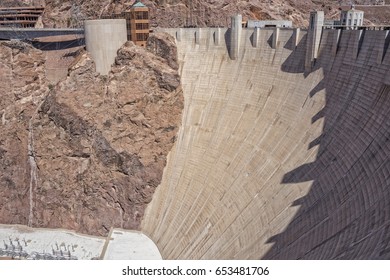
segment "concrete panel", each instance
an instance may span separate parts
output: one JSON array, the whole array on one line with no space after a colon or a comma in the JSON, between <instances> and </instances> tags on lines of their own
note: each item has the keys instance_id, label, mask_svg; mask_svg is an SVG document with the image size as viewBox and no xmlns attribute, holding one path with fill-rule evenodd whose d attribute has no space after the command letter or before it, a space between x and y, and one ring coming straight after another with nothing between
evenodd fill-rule
<instances>
[{"instance_id":1,"label":"concrete panel","mask_svg":"<svg viewBox=\"0 0 390 280\"><path fill-rule=\"evenodd\" d=\"M241 15L237 15L232 17L231 18L231 24L230 45L230 56L232 60L233 60L237 59L240 53L241 42L242 26L242 17Z\"/></svg>"},{"instance_id":2,"label":"concrete panel","mask_svg":"<svg viewBox=\"0 0 390 280\"><path fill-rule=\"evenodd\" d=\"M201 43L201 39L202 33L200 28L198 28L197 30L196 28L195 35L195 44L199 45Z\"/></svg>"},{"instance_id":3,"label":"concrete panel","mask_svg":"<svg viewBox=\"0 0 390 280\"><path fill-rule=\"evenodd\" d=\"M275 48L273 49L277 48L279 40L280 29L279 28L275 28L273 32L272 48Z\"/></svg>"},{"instance_id":4,"label":"concrete panel","mask_svg":"<svg viewBox=\"0 0 390 280\"><path fill-rule=\"evenodd\" d=\"M301 39L300 32L301 31L300 28L296 28L295 30L294 28L293 42L293 46L295 49L298 45Z\"/></svg>"},{"instance_id":5,"label":"concrete panel","mask_svg":"<svg viewBox=\"0 0 390 280\"><path fill-rule=\"evenodd\" d=\"M355 60L358 56L361 48L362 43L364 38L365 32L364 30L355 30L357 31L353 32L354 36L353 40L352 55Z\"/></svg>"},{"instance_id":6,"label":"concrete panel","mask_svg":"<svg viewBox=\"0 0 390 280\"><path fill-rule=\"evenodd\" d=\"M335 29L337 30L333 30L333 34L332 51L332 55L335 56L336 56L338 50L340 37L341 35L341 30L339 29Z\"/></svg>"},{"instance_id":7,"label":"concrete panel","mask_svg":"<svg viewBox=\"0 0 390 280\"><path fill-rule=\"evenodd\" d=\"M255 28L254 30L253 37L253 47L257 48L259 43L260 31L260 29L259 28Z\"/></svg>"},{"instance_id":8,"label":"concrete panel","mask_svg":"<svg viewBox=\"0 0 390 280\"><path fill-rule=\"evenodd\" d=\"M216 46L222 45L221 44L223 39L222 38L222 30L221 28L217 28L214 33L214 42Z\"/></svg>"},{"instance_id":9,"label":"concrete panel","mask_svg":"<svg viewBox=\"0 0 390 280\"><path fill-rule=\"evenodd\" d=\"M317 58L322 34L322 31L324 23L324 12L322 11L319 11L315 12L311 12L310 17L310 23L308 32L307 47L306 60L305 65L306 71L310 71L312 68L314 63Z\"/></svg>"},{"instance_id":10,"label":"concrete panel","mask_svg":"<svg viewBox=\"0 0 390 280\"><path fill-rule=\"evenodd\" d=\"M104 19L102 20L89 20L85 21L85 38L87 51L91 53L96 65L96 71L103 75L107 75L111 69L111 66L114 62L118 50L127 40L127 36L126 19Z\"/></svg>"},{"instance_id":11,"label":"concrete panel","mask_svg":"<svg viewBox=\"0 0 390 280\"><path fill-rule=\"evenodd\" d=\"M377 43L379 49L378 52L377 63L380 64L381 64L388 49L390 42L390 31L386 30L385 30L380 33L382 34L378 36L379 38L378 42Z\"/></svg>"},{"instance_id":12,"label":"concrete panel","mask_svg":"<svg viewBox=\"0 0 390 280\"><path fill-rule=\"evenodd\" d=\"M177 41L181 41L181 35L182 37L181 33L181 29L179 28L176 32L176 36L175 36Z\"/></svg>"}]
</instances>

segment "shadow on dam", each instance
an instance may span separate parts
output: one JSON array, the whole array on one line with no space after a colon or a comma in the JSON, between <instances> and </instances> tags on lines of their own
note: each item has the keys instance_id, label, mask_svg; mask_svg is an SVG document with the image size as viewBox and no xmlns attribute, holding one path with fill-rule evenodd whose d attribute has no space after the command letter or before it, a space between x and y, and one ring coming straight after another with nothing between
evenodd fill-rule
<instances>
[{"instance_id":1,"label":"shadow on dam","mask_svg":"<svg viewBox=\"0 0 390 280\"><path fill-rule=\"evenodd\" d=\"M287 227L282 233L272 236L267 242L274 245L262 258L267 259L390 259L390 118L390 85L386 85L382 82L390 63L389 53L381 66L377 64L376 45L378 34L365 32L368 38L363 37L356 45L353 31L343 31L337 56L329 56L331 50L329 45L323 46L312 72L324 70L324 78L309 93L310 97L325 91L325 107L312 117L312 124L323 118L324 125L322 134L309 143L308 150L318 146L317 156L314 162L306 163L286 173L281 183L290 188L289 184L312 181L311 188L307 195L294 201L292 206L300 206L299 210ZM305 71L294 50L282 66L283 71ZM357 56L353 57L355 47Z\"/></svg>"},{"instance_id":2,"label":"shadow on dam","mask_svg":"<svg viewBox=\"0 0 390 280\"><path fill-rule=\"evenodd\" d=\"M228 51L229 33L225 31L225 44L215 45L215 31L185 30L178 35L177 31L167 30L177 37L185 104L182 127L178 136L178 140L170 154L161 185L157 189L144 217L142 229L157 245L164 259L390 259L390 54L387 42L390 37L386 32L369 30L359 37L356 31L344 30L336 40L335 30L323 30L318 56L311 71L305 71L307 36L305 31L301 31L295 47L293 30L281 30L276 45L273 31L265 29L253 37L253 30L244 31L240 58L235 61L230 60ZM198 42L194 42L196 32Z\"/></svg>"}]
</instances>

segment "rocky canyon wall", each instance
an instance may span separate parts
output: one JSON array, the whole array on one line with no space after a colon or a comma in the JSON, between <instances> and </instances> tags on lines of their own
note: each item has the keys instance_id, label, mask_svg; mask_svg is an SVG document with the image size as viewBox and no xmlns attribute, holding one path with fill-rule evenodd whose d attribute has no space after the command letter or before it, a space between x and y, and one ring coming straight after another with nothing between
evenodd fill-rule
<instances>
[{"instance_id":1,"label":"rocky canyon wall","mask_svg":"<svg viewBox=\"0 0 390 280\"><path fill-rule=\"evenodd\" d=\"M38 227L62 228L73 229L83 233L104 235L112 226L130 229L138 229L145 208L161 179L166 162L166 157L172 146L180 123L183 100L173 38L166 35L160 34L150 38L147 49L142 49L129 42L120 49L109 76L101 76L96 73L93 61L87 53L82 53L73 64L65 81L55 86L46 82L43 67L44 60L41 52L25 45L22 51L15 45L5 43L1 44L1 80L7 86L0 89L2 114L0 152L1 168L0 201L0 223L18 223Z\"/></svg>"},{"instance_id":2,"label":"rocky canyon wall","mask_svg":"<svg viewBox=\"0 0 390 280\"><path fill-rule=\"evenodd\" d=\"M340 5L347 9L351 1L325 0L321 1L289 0L251 0L247 1L229 0L208 0L204 1L196 0L142 0L142 2L150 8L150 15L152 27L175 27L191 26L207 27L220 26L227 27L230 23L230 16L239 13L243 15L244 19L256 19L260 20L277 19L291 20L295 26L307 28L310 10L323 10L328 18L338 19ZM7 0L2 2L2 6L38 5L42 5L46 7L43 19L44 25L50 27L69 27L82 26L84 19L98 19L104 14L120 13L131 6L136 0L104 0L100 1L84 0L61 1L57 0ZM357 7L365 11L366 24L388 24L389 7L375 6L371 7ZM375 5L378 0L353 1L357 5Z\"/></svg>"}]
</instances>

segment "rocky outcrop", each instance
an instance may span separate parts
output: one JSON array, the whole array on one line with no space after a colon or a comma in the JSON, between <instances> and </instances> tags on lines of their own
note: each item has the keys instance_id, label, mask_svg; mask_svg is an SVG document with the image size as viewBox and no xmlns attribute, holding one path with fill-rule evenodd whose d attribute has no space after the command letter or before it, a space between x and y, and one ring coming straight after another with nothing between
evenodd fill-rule
<instances>
[{"instance_id":1,"label":"rocky outcrop","mask_svg":"<svg viewBox=\"0 0 390 280\"><path fill-rule=\"evenodd\" d=\"M95 72L94 64L88 53L82 53L69 71L68 79L56 86L46 86L47 92L40 105L34 106L38 113L32 120L30 128L33 132L33 154L37 169L32 186L32 204L31 225L35 227L66 228L85 233L104 235L112 227L119 227L129 229L137 229L145 209L161 179L167 156L175 141L177 131L180 125L183 99L177 67L170 67L177 64L176 52L173 40L165 35L152 40L156 51L152 52L136 46L131 42L126 43L119 51L109 76L101 76ZM27 133L28 121L23 129L17 128L16 131L24 137L20 145L21 152L17 162L7 164L21 170L26 174L23 182L15 182L17 173L3 172L3 177L10 178L9 187L1 186L2 193L26 193L22 198L5 201L9 209L23 209L28 208L28 188L30 180L34 174L30 175L28 165L28 140ZM19 223L28 223L29 216L26 209L19 213L13 213ZM10 147L1 148L2 159L9 160ZM10 223L16 220L8 220L1 214L2 223Z\"/></svg>"},{"instance_id":2,"label":"rocky outcrop","mask_svg":"<svg viewBox=\"0 0 390 280\"><path fill-rule=\"evenodd\" d=\"M328 18L339 19L339 5L348 6L353 2L357 5L375 5L381 2L377 0L365 0L347 1L325 0L317 1L295 0L250 0L244 1L218 0L141 0L150 8L152 27L178 27L195 25L200 27L211 26L230 26L230 16L239 13L243 15L244 19L257 19L261 20L274 19L282 19L291 20L295 26L307 28L310 10L323 10ZM46 5L45 14L43 20L45 26L54 27L72 27L81 26L84 19L94 19L99 18L104 14L119 13L131 6L136 0L104 0L100 1L84 0L61 1L57 0L33 0L33 5ZM390 7L373 6L375 7L358 7L365 11L366 24L389 24L388 16ZM7 0L2 5L9 6L30 5L31 1L23 1Z\"/></svg>"},{"instance_id":3,"label":"rocky outcrop","mask_svg":"<svg viewBox=\"0 0 390 280\"><path fill-rule=\"evenodd\" d=\"M44 57L42 52L20 42L4 42L0 44L0 118L1 116L0 126L0 223L13 223L28 224L29 211L30 207L30 187L31 169L29 156L34 154L28 151L30 131L30 121L36 113L39 105L48 92L48 85L45 79L44 66Z\"/></svg>"},{"instance_id":4,"label":"rocky outcrop","mask_svg":"<svg viewBox=\"0 0 390 280\"><path fill-rule=\"evenodd\" d=\"M230 22L230 16L239 13L243 15L244 19L257 19L261 20L272 19L281 19L292 20L295 26L304 27L308 26L309 13L313 10L323 10L328 18L339 18L339 11L338 9L340 5L350 5L351 1L324 0L320 1L292 0L270 0L266 1L260 0L235 1L229 0L142 0L142 2L150 8L151 22L153 27L168 27L197 26L201 27L210 26L229 26ZM136 0L105 0L101 1L83 0L62 1L52 0L46 0L46 10L44 19L44 23L48 26L75 26L81 24L83 19L88 18L98 18L103 14L119 13L129 8ZM367 24L373 23L380 24L388 19L389 8L375 9L375 13L366 13ZM354 4L376 4L378 0L355 0Z\"/></svg>"}]
</instances>

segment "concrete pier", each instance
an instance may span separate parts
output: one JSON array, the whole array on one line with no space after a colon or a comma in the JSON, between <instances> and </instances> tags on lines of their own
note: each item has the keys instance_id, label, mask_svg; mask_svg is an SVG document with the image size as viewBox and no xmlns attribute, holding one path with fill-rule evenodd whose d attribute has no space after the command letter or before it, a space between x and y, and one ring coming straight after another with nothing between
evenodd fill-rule
<instances>
[{"instance_id":1,"label":"concrete pier","mask_svg":"<svg viewBox=\"0 0 390 280\"><path fill-rule=\"evenodd\" d=\"M324 21L324 12L322 11L318 11L314 12L311 12L310 16L310 20L309 27L307 35L307 47L306 60L305 65L306 71L310 71L317 58L318 54L318 49L319 49Z\"/></svg>"},{"instance_id":2,"label":"concrete pier","mask_svg":"<svg viewBox=\"0 0 390 280\"><path fill-rule=\"evenodd\" d=\"M273 38L272 41L272 48L276 49L278 45L279 40L280 28L276 27L275 29L274 27L274 31L272 37Z\"/></svg>"},{"instance_id":3,"label":"concrete pier","mask_svg":"<svg viewBox=\"0 0 390 280\"><path fill-rule=\"evenodd\" d=\"M222 32L221 28L217 28L214 33L214 42L216 46L217 46L221 45L222 39Z\"/></svg>"},{"instance_id":4,"label":"concrete pier","mask_svg":"<svg viewBox=\"0 0 390 280\"><path fill-rule=\"evenodd\" d=\"M127 36L126 19L105 19L103 20L89 20L85 21L85 38L87 51L91 53L96 65L96 71L103 75L107 75L109 72L114 61L118 50L127 40Z\"/></svg>"},{"instance_id":5,"label":"concrete pier","mask_svg":"<svg viewBox=\"0 0 390 280\"><path fill-rule=\"evenodd\" d=\"M254 48L257 48L259 44L260 30L259 28L255 28L254 31L252 41L253 41L252 43Z\"/></svg>"},{"instance_id":6,"label":"concrete pier","mask_svg":"<svg viewBox=\"0 0 390 280\"><path fill-rule=\"evenodd\" d=\"M237 15L232 17L231 18L231 24L230 45L230 56L232 60L236 60L238 57L240 53L241 36L242 30L242 17L241 15Z\"/></svg>"}]
</instances>

